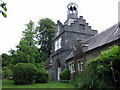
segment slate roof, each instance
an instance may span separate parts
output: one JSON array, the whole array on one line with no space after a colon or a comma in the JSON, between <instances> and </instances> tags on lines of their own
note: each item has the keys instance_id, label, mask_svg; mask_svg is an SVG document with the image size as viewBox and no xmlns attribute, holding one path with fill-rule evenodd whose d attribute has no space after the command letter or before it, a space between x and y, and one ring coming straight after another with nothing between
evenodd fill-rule
<instances>
[{"instance_id":1,"label":"slate roof","mask_svg":"<svg viewBox=\"0 0 120 90\"><path fill-rule=\"evenodd\" d=\"M74 52L73 51L68 55L69 56L65 59L68 60L73 57L74 57Z\"/></svg>"},{"instance_id":2,"label":"slate roof","mask_svg":"<svg viewBox=\"0 0 120 90\"><path fill-rule=\"evenodd\" d=\"M116 40L119 38L120 38L119 35L120 37L120 29L118 25L119 24L115 24L115 25L100 33L95 35L95 36L92 37L84 41L88 46L87 50L85 52L96 48L104 45Z\"/></svg>"},{"instance_id":3,"label":"slate roof","mask_svg":"<svg viewBox=\"0 0 120 90\"><path fill-rule=\"evenodd\" d=\"M95 36L92 37L84 41L85 45L86 43L88 47L87 48L84 52L85 52L89 51L98 47L100 47L104 45L114 41L118 39L120 39L120 28L118 24L115 24L115 25L100 33L95 35ZM74 57L74 53L72 52L71 52L66 59L67 60L73 57Z\"/></svg>"}]
</instances>

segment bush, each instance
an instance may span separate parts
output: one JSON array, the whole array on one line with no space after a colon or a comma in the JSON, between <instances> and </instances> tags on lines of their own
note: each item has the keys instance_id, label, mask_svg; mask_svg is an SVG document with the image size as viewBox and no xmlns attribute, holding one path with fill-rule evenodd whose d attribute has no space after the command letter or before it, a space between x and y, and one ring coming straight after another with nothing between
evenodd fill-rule
<instances>
[{"instance_id":1,"label":"bush","mask_svg":"<svg viewBox=\"0 0 120 90\"><path fill-rule=\"evenodd\" d=\"M19 63L15 65L13 69L13 79L16 85L17 84L32 84L34 82L37 69L36 68L32 63Z\"/></svg>"},{"instance_id":2,"label":"bush","mask_svg":"<svg viewBox=\"0 0 120 90\"><path fill-rule=\"evenodd\" d=\"M102 79L99 79L99 77L95 75L94 74L92 71L86 71L88 72L83 72L83 73L75 77L72 81L73 84L76 85L77 88L84 88L82 89L86 88L84 89L95 88L104 88L108 87L108 83L107 85Z\"/></svg>"},{"instance_id":3,"label":"bush","mask_svg":"<svg viewBox=\"0 0 120 90\"><path fill-rule=\"evenodd\" d=\"M93 59L87 62L87 66L86 71L77 77L72 81L77 87L82 88L119 88L120 86L120 76L119 78L120 74L120 48L117 47L119 46L114 46L111 48L109 49L111 50L102 52L101 53L100 57L99 57L95 59Z\"/></svg>"},{"instance_id":4,"label":"bush","mask_svg":"<svg viewBox=\"0 0 120 90\"><path fill-rule=\"evenodd\" d=\"M66 69L60 73L60 80L70 80L70 70Z\"/></svg>"},{"instance_id":5,"label":"bush","mask_svg":"<svg viewBox=\"0 0 120 90\"><path fill-rule=\"evenodd\" d=\"M8 79L12 79L13 73L12 69L10 69L7 67L3 67L2 70L3 70L2 75L3 78Z\"/></svg>"},{"instance_id":6,"label":"bush","mask_svg":"<svg viewBox=\"0 0 120 90\"><path fill-rule=\"evenodd\" d=\"M49 78L48 72L46 70L41 64L38 64L37 67L37 72L35 78L36 83L44 83L48 82Z\"/></svg>"},{"instance_id":7,"label":"bush","mask_svg":"<svg viewBox=\"0 0 120 90\"><path fill-rule=\"evenodd\" d=\"M116 87L120 87L120 76L119 78L120 74L120 64L119 66L120 62L120 48L118 46L115 46L111 47L109 51L105 51L101 52L101 56L95 59L91 60L86 64L88 64L88 68L91 68L91 70L94 70L95 75L99 76L99 78L103 80L108 84L111 86Z\"/></svg>"}]
</instances>

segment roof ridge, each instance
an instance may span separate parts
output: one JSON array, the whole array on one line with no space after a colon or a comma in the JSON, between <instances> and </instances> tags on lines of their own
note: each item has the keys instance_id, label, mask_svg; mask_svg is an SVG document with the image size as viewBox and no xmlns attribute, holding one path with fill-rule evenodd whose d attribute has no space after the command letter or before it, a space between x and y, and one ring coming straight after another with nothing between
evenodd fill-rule
<instances>
[{"instance_id":1,"label":"roof ridge","mask_svg":"<svg viewBox=\"0 0 120 90\"><path fill-rule=\"evenodd\" d=\"M102 34L103 33L116 26L118 26L118 22L117 24L115 24L112 26L108 28L97 34L83 41L85 42L97 36L98 35Z\"/></svg>"}]
</instances>

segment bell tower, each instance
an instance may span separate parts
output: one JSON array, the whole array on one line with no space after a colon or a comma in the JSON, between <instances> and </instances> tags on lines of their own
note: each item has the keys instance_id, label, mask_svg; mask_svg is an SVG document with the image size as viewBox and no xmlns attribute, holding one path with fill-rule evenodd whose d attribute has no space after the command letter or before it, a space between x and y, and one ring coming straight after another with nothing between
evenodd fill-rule
<instances>
[{"instance_id":1,"label":"bell tower","mask_svg":"<svg viewBox=\"0 0 120 90\"><path fill-rule=\"evenodd\" d=\"M97 31L92 29L83 17L83 16L78 17L78 5L74 3L69 3L67 7L67 19L64 23L63 25L58 19L56 27L56 31L53 38L52 39L52 48L50 58L49 57L48 62L47 69L50 75L51 80L56 81L60 80L59 79L60 72L62 72L65 68L66 70L68 65L67 62L67 58L71 53L72 52L73 52L75 47L78 40L84 40L89 38L95 35L96 33L97 35Z\"/></svg>"},{"instance_id":2,"label":"bell tower","mask_svg":"<svg viewBox=\"0 0 120 90\"><path fill-rule=\"evenodd\" d=\"M67 14L67 18L70 19L74 19L78 18L78 9L77 11L78 5L75 3L72 2L68 4L67 9L68 7Z\"/></svg>"}]
</instances>

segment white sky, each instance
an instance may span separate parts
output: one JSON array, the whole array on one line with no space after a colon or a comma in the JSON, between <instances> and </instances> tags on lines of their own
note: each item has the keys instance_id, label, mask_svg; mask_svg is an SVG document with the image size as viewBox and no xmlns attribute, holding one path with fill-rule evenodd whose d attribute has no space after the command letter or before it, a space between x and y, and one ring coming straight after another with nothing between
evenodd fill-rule
<instances>
[{"instance_id":1,"label":"white sky","mask_svg":"<svg viewBox=\"0 0 120 90\"><path fill-rule=\"evenodd\" d=\"M88 22L91 27L92 25L92 29L98 30L98 32L100 32L110 27L118 22L118 1L120 0L2 0L7 3L7 10L8 8L7 15L9 17L5 18L3 18L0 14L0 54L3 53L7 53L11 48L15 50L15 46L18 45L20 40L22 36L22 31L25 30L25 24L26 24L31 20L35 22L36 24L38 21L38 20L46 17L51 19L56 23L57 20L60 20L63 24L67 17L67 6L70 2L74 2L79 5L78 11L78 15L83 17Z\"/></svg>"}]
</instances>

